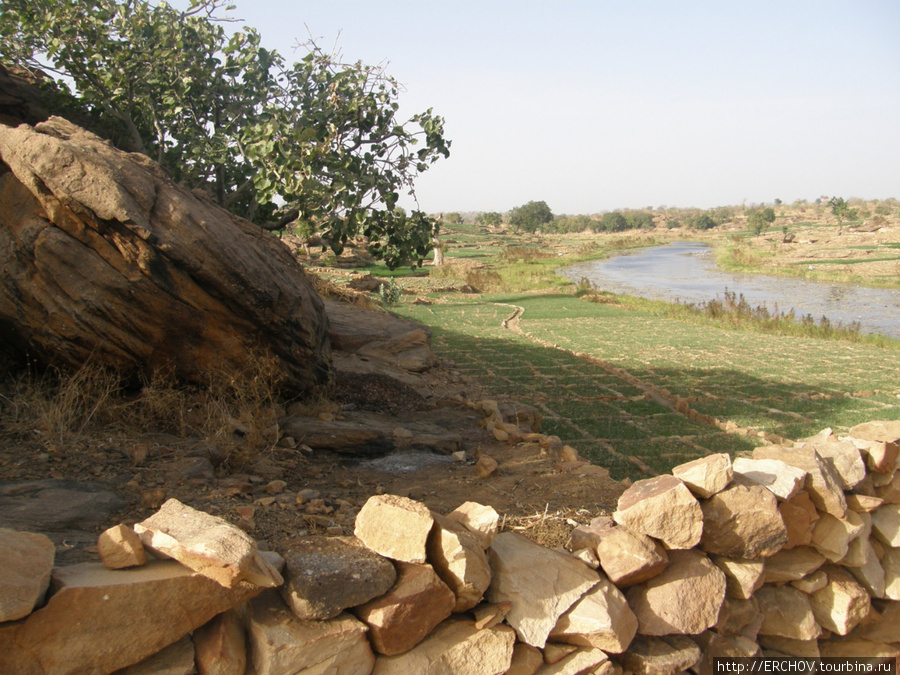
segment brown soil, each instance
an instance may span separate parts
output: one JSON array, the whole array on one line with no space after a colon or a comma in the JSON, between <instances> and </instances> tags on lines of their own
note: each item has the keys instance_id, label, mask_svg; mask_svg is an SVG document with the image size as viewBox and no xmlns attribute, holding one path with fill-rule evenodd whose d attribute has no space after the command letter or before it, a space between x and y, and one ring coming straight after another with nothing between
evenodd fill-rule
<instances>
[{"instance_id":1,"label":"brown soil","mask_svg":"<svg viewBox=\"0 0 900 675\"><path fill-rule=\"evenodd\" d=\"M382 457L360 457L273 447L242 471L228 469L209 442L199 438L183 438L162 434L125 435L119 430L106 430L77 438L61 447L45 441L17 438L0 444L0 483L52 478L101 483L118 491L129 500L129 508L110 517L108 527L119 522L133 523L150 516L161 503L171 497L240 525L266 546L283 551L296 536L352 534L355 515L369 497L383 492L411 497L444 514L469 500L493 506L503 518L503 528L517 530L546 545L563 547L573 526L612 510L625 486L605 478L561 470L556 460L536 443L509 444L497 442L481 423L485 415L470 405L482 398L478 385L462 376L445 361L424 374L437 395L427 400L402 385L377 378L342 376L329 406L340 416L340 406L375 411L401 424L427 416L428 421L461 434L466 461L424 452L397 453ZM477 475L475 464L481 454L491 455L500 465L495 474L483 479ZM96 547L86 546L83 551L69 551L67 562L96 559Z\"/></svg>"}]
</instances>

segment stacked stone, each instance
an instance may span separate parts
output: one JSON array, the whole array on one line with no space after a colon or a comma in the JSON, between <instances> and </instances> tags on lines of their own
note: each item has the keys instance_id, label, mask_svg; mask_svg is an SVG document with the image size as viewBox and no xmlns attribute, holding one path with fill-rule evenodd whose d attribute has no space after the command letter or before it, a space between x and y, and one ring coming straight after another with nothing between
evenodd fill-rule
<instances>
[{"instance_id":1,"label":"stacked stone","mask_svg":"<svg viewBox=\"0 0 900 675\"><path fill-rule=\"evenodd\" d=\"M370 498L356 518L355 537L302 537L284 554L283 569L258 551L243 531L171 500L156 514L133 529L120 526L101 535L99 549L106 565L81 565L53 571L50 601L41 607L52 567L52 547L38 535L0 531L10 563L0 581L0 672L107 672L145 660L128 672L279 673L596 673L710 673L716 656L900 656L900 422L862 424L840 439L828 431L792 444L760 447L745 459L716 454L676 467L671 474L637 482L621 495L616 513L574 530L568 551L548 550L511 531L498 534L499 516L492 508L468 502L444 517L409 499L388 494ZM145 551L175 559L145 561Z\"/></svg>"}]
</instances>

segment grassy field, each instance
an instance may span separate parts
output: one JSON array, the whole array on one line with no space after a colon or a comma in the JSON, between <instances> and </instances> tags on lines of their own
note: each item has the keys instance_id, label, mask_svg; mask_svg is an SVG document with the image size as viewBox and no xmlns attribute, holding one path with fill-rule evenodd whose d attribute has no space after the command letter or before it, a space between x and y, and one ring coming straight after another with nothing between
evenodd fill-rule
<instances>
[{"instance_id":1,"label":"grassy field","mask_svg":"<svg viewBox=\"0 0 900 675\"><path fill-rule=\"evenodd\" d=\"M653 302L609 295L598 304L576 296L577 288L554 273L558 266L579 260L602 257L618 249L664 243L659 231L628 236L567 235L559 238L479 236L474 227L448 237L453 242L446 253L450 264L439 277L478 280L480 294L429 293L426 285L415 290L415 279L403 280L410 291L431 299L431 304L415 304L409 294L393 311L432 326L434 351L456 362L462 372L478 380L492 395L509 396L540 408L544 416L543 431L559 436L596 464L609 468L614 478L641 478L711 452L745 452L775 436L796 440L830 427L839 433L863 421L900 418L900 342L885 340L879 345L850 339L829 339L753 326L727 326ZM771 241L754 237L736 242L730 240L752 267L797 265ZM898 248L891 242L863 246L845 235L846 249L868 254L871 263ZM804 255L819 255L824 266L863 265L849 260L828 264L831 255L844 255L831 239L828 247Z\"/></svg>"}]
</instances>

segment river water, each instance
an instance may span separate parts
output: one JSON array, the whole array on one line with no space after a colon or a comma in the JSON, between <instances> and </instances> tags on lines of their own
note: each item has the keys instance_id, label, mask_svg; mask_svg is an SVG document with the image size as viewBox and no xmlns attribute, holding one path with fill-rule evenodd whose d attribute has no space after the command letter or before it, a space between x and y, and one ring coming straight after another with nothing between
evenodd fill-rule
<instances>
[{"instance_id":1,"label":"river water","mask_svg":"<svg viewBox=\"0 0 900 675\"><path fill-rule=\"evenodd\" d=\"M793 309L798 318L810 314L817 320L825 316L834 323L860 322L862 332L880 333L900 340L900 290L861 287L849 284L823 283L790 278L723 272L716 267L712 249L701 243L679 242L669 245L645 249L603 260L580 263L560 271L564 276L576 282L586 278L603 290L662 300L698 303L722 297L726 290L743 296L752 307L764 305L771 311L786 312Z\"/></svg>"}]
</instances>

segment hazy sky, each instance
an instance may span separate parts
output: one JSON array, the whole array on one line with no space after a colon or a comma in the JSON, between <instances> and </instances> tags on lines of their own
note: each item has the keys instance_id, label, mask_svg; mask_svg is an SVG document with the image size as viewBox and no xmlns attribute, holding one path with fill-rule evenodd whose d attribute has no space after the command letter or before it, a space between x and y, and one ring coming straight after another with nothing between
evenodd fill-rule
<instances>
[{"instance_id":1,"label":"hazy sky","mask_svg":"<svg viewBox=\"0 0 900 675\"><path fill-rule=\"evenodd\" d=\"M900 3L895 0L800 1L790 0L640 1L493 0L463 1L235 0L235 15L261 31L264 45L293 58L292 45L313 35L324 48L336 44L347 59L386 64L388 72L406 86L400 100L405 116L431 107L446 119L446 135L452 140L451 157L434 165L417 183L419 202L424 211L504 211L530 200L545 200L555 213L593 213L618 208L711 206L815 198L821 195L872 198L900 197Z\"/></svg>"}]
</instances>

